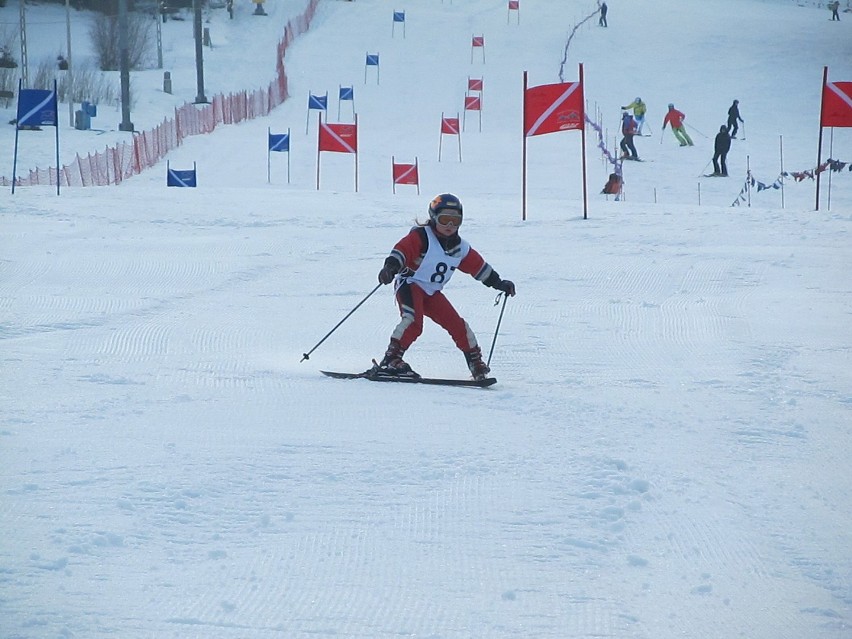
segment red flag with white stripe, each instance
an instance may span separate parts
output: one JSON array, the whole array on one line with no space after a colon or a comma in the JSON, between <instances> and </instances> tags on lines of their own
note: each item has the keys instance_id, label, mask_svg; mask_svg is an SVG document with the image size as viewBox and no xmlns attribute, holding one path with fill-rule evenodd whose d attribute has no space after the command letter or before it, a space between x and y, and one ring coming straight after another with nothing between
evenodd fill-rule
<instances>
[{"instance_id":1,"label":"red flag with white stripe","mask_svg":"<svg viewBox=\"0 0 852 639\"><path fill-rule=\"evenodd\" d=\"M582 81L571 83L562 83L536 86L526 89L524 97L524 135L528 137L566 130L582 129L584 124L584 95Z\"/></svg>"},{"instance_id":2,"label":"red flag with white stripe","mask_svg":"<svg viewBox=\"0 0 852 639\"><path fill-rule=\"evenodd\" d=\"M342 153L357 153L357 124L338 124L320 123L319 136L319 151L326 151Z\"/></svg>"},{"instance_id":3,"label":"red flag with white stripe","mask_svg":"<svg viewBox=\"0 0 852 639\"><path fill-rule=\"evenodd\" d=\"M826 82L823 88L821 122L822 127L852 127L852 82Z\"/></svg>"}]
</instances>

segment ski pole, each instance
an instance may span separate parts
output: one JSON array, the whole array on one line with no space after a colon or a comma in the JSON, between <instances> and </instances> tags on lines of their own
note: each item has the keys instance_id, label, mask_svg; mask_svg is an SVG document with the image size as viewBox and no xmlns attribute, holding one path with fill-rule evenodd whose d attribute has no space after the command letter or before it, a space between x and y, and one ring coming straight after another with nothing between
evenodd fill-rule
<instances>
[{"instance_id":1,"label":"ski pole","mask_svg":"<svg viewBox=\"0 0 852 639\"><path fill-rule=\"evenodd\" d=\"M499 303L499 299L502 294L503 298L503 302L494 335L488 357L486 365L490 367L490 363L491 359L495 346L497 337L508 298L508 294L500 293L495 300L495 305Z\"/></svg>"},{"instance_id":2,"label":"ski pole","mask_svg":"<svg viewBox=\"0 0 852 639\"><path fill-rule=\"evenodd\" d=\"M696 177L700 177L704 176L705 172L712 161L712 159L706 163L701 172L699 176Z\"/></svg>"},{"instance_id":3,"label":"ski pole","mask_svg":"<svg viewBox=\"0 0 852 639\"><path fill-rule=\"evenodd\" d=\"M300 362L307 360L312 353L338 328L365 302L383 285L379 283L341 320L315 345L308 352L303 354L303 357Z\"/></svg>"},{"instance_id":4,"label":"ski pole","mask_svg":"<svg viewBox=\"0 0 852 639\"><path fill-rule=\"evenodd\" d=\"M708 136L703 133L691 125L687 125L687 126L700 135L707 139L709 139Z\"/></svg>"}]
</instances>

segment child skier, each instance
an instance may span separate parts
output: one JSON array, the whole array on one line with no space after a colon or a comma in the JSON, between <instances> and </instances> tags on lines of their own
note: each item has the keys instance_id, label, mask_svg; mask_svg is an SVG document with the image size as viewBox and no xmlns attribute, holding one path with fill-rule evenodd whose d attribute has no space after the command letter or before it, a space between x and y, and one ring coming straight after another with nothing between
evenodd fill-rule
<instances>
[{"instance_id":1,"label":"child skier","mask_svg":"<svg viewBox=\"0 0 852 639\"><path fill-rule=\"evenodd\" d=\"M623 111L622 116L622 131L623 137L619 144L622 151L622 159L635 160L639 160L637 151L634 144L633 139L636 134L637 128L635 120L627 111Z\"/></svg>"},{"instance_id":2,"label":"child skier","mask_svg":"<svg viewBox=\"0 0 852 639\"><path fill-rule=\"evenodd\" d=\"M428 206L429 220L416 226L394 246L378 275L378 281L383 285L395 280L396 298L400 310L401 320L393 332L386 352L378 367L381 372L405 376L418 376L401 357L422 332L424 314L445 329L464 355L473 378L478 381L487 378L490 369L482 359L482 353L473 331L442 293L442 289L457 269L470 275L484 284L511 296L515 296L515 286L511 281L501 279L496 271L457 233L464 217L462 204L454 194L443 194L435 197Z\"/></svg>"}]
</instances>

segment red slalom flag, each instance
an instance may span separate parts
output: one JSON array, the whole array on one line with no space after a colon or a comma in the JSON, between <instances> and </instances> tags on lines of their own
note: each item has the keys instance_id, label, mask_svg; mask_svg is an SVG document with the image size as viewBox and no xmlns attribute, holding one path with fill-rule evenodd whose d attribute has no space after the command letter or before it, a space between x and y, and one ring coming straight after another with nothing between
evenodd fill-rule
<instances>
[{"instance_id":1,"label":"red slalom flag","mask_svg":"<svg viewBox=\"0 0 852 639\"><path fill-rule=\"evenodd\" d=\"M343 153L357 153L357 124L336 124L320 123L319 136L319 151L325 151Z\"/></svg>"},{"instance_id":2,"label":"red slalom flag","mask_svg":"<svg viewBox=\"0 0 852 639\"><path fill-rule=\"evenodd\" d=\"M821 127L852 127L852 82L826 82L823 88L821 122Z\"/></svg>"},{"instance_id":3,"label":"red slalom flag","mask_svg":"<svg viewBox=\"0 0 852 639\"><path fill-rule=\"evenodd\" d=\"M481 109L481 100L479 96L465 96L465 110L480 111Z\"/></svg>"},{"instance_id":4,"label":"red slalom flag","mask_svg":"<svg viewBox=\"0 0 852 639\"><path fill-rule=\"evenodd\" d=\"M419 183L418 168L416 164L403 164L393 163L393 179L395 184L416 185Z\"/></svg>"},{"instance_id":5,"label":"red slalom flag","mask_svg":"<svg viewBox=\"0 0 852 639\"><path fill-rule=\"evenodd\" d=\"M458 117L453 118L443 117L441 124L441 133L443 134L458 135L460 132L460 118Z\"/></svg>"},{"instance_id":6,"label":"red slalom flag","mask_svg":"<svg viewBox=\"0 0 852 639\"><path fill-rule=\"evenodd\" d=\"M473 91L483 91L483 78L474 78L468 77L468 90Z\"/></svg>"},{"instance_id":7,"label":"red slalom flag","mask_svg":"<svg viewBox=\"0 0 852 639\"><path fill-rule=\"evenodd\" d=\"M562 83L536 86L526 89L524 97L524 133L526 137L551 133L566 130L582 129L584 125L584 98L582 81L571 83Z\"/></svg>"}]
</instances>

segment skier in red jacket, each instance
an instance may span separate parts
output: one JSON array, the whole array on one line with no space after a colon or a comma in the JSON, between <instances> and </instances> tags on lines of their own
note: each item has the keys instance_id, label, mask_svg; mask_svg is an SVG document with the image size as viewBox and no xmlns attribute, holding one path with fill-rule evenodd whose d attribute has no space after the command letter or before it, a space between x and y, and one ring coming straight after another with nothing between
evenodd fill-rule
<instances>
[{"instance_id":1,"label":"skier in red jacket","mask_svg":"<svg viewBox=\"0 0 852 639\"><path fill-rule=\"evenodd\" d=\"M456 270L469 274L487 286L497 289L510 296L515 296L515 286L511 281L501 279L497 272L457 233L464 217L462 204L454 194L437 195L429 204L429 222L416 225L394 246L378 275L380 284L395 282L396 298L400 311L401 319L391 336L389 345L379 367L382 372L398 375L417 376L401 357L422 332L424 314L445 329L464 355L473 378L477 380L485 379L490 371L482 356L481 350L472 330L443 294L442 289Z\"/></svg>"},{"instance_id":2,"label":"skier in red jacket","mask_svg":"<svg viewBox=\"0 0 852 639\"><path fill-rule=\"evenodd\" d=\"M668 111L664 119L663 126L664 131L667 124L671 124L672 131L679 142L681 146L693 146L693 142L686 131L684 124L685 114L675 108L674 104L668 103Z\"/></svg>"}]
</instances>

